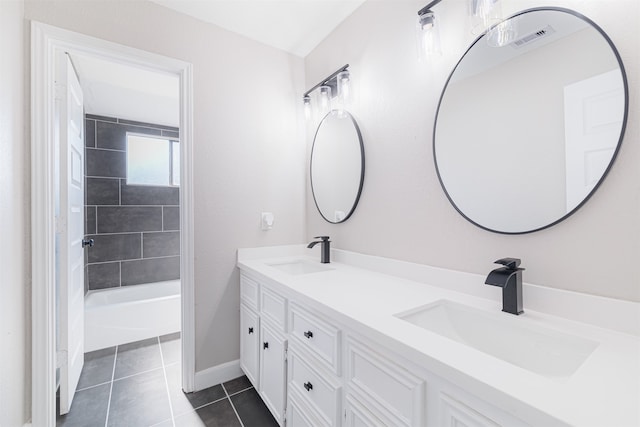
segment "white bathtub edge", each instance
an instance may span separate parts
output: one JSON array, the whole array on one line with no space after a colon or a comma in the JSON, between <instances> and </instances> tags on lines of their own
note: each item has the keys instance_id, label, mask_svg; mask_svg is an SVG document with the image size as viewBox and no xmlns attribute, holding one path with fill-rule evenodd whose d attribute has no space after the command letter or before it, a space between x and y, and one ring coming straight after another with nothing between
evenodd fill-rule
<instances>
[{"instance_id":1,"label":"white bathtub edge","mask_svg":"<svg viewBox=\"0 0 640 427\"><path fill-rule=\"evenodd\" d=\"M198 391L226 382L244 375L243 371L240 367L240 360L239 359L217 365L195 373L195 391Z\"/></svg>"}]
</instances>

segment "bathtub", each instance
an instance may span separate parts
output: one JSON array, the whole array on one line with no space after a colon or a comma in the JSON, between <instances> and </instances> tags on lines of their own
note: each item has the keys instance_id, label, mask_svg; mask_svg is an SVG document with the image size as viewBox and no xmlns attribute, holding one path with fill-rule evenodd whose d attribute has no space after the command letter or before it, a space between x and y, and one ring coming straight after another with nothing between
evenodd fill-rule
<instances>
[{"instance_id":1,"label":"bathtub","mask_svg":"<svg viewBox=\"0 0 640 427\"><path fill-rule=\"evenodd\" d=\"M181 323L181 313L180 280L170 281L121 287L109 289L89 291L85 297L85 353L104 348L180 331Z\"/></svg>"}]
</instances>

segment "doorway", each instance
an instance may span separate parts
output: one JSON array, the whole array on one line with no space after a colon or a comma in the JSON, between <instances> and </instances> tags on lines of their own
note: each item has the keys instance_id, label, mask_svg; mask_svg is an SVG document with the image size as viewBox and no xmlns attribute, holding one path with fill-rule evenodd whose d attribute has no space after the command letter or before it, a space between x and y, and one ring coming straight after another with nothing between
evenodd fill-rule
<instances>
[{"instance_id":1,"label":"doorway","mask_svg":"<svg viewBox=\"0 0 640 427\"><path fill-rule=\"evenodd\" d=\"M32 425L55 426L55 412L56 369L64 355L56 354L56 325L58 321L56 310L56 234L65 227L55 220L57 171L56 152L56 111L59 95L55 82L61 59L70 56L86 57L175 77L178 82L179 92L178 127L180 131L179 144L171 146L179 152L179 173L172 176L180 182L179 201L179 256L175 268L179 269L181 295L181 318L182 388L188 392L193 391L195 367L194 355L193 240L192 161L192 86L191 65L185 62L93 38L39 23L32 22L32 100L32 342ZM149 241L175 240L175 233L162 236L149 236ZM170 145L178 140L172 133L168 139ZM93 116L93 121L97 122L99 116Z\"/></svg>"}]
</instances>

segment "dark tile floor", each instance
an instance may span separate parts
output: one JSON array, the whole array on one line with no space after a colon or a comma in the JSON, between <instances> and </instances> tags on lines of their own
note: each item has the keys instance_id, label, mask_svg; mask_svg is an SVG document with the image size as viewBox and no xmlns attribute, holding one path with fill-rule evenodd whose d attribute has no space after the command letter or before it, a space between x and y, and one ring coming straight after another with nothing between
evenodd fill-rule
<instances>
[{"instance_id":1,"label":"dark tile floor","mask_svg":"<svg viewBox=\"0 0 640 427\"><path fill-rule=\"evenodd\" d=\"M184 427L221 426L269 427L277 424L251 384L245 376L193 393L183 393L181 389L180 334L172 334L101 350L85 354L85 363L70 412L57 418L57 426L74 427L120 426L135 427Z\"/></svg>"}]
</instances>

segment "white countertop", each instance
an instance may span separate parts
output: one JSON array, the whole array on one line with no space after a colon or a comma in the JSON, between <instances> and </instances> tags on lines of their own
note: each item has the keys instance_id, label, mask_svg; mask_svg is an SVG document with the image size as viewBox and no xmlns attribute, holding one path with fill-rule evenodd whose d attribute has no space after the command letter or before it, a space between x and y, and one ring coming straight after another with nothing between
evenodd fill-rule
<instances>
[{"instance_id":1,"label":"white countertop","mask_svg":"<svg viewBox=\"0 0 640 427\"><path fill-rule=\"evenodd\" d=\"M319 256L304 256L299 246L238 250L238 265L243 271L269 279L283 290L355 331L399 353L408 360L454 383L497 407L507 409L513 415L535 425L544 425L550 421L546 416L570 425L607 427L640 426L640 337L528 309L526 293L524 294L524 315L516 316L501 312L501 303L495 289L480 297L434 285L429 281L448 272L437 268L437 274L427 274L420 282L352 266L342 262L331 262L331 270L299 275L288 274L268 265L298 259L319 263ZM443 299L456 302L503 315L508 322L525 322L598 342L598 346L570 378L550 378L531 372L470 347L411 324L393 315ZM485 292L484 277L451 271L450 275L474 285L476 280L481 294ZM620 306L632 313L625 318L636 319L639 303L620 302ZM351 255L343 251L333 251L339 259L348 261ZM591 300L590 310L598 305ZM591 312L591 316L597 317L599 312ZM362 256L354 253L353 260ZM399 267L409 263L397 262Z\"/></svg>"}]
</instances>

